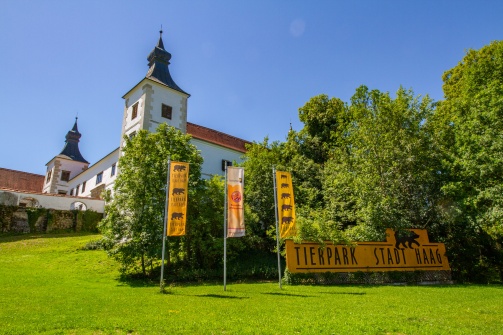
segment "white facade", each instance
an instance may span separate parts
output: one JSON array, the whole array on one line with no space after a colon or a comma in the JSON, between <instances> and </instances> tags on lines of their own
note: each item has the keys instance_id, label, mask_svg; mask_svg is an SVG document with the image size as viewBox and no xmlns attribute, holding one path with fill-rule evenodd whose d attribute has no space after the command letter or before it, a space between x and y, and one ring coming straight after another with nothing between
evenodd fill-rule
<instances>
[{"instance_id":1,"label":"white facade","mask_svg":"<svg viewBox=\"0 0 503 335\"><path fill-rule=\"evenodd\" d=\"M68 194L74 196L99 198L103 189L111 189L118 173L119 148L117 148L92 166L78 175L70 181Z\"/></svg>"},{"instance_id":2,"label":"white facade","mask_svg":"<svg viewBox=\"0 0 503 335\"><path fill-rule=\"evenodd\" d=\"M51 161L47 163L47 172L42 193L67 194L70 188L69 181L77 175L86 170L89 164L73 160L66 156L60 154L53 158ZM68 178L63 178L65 172Z\"/></svg>"},{"instance_id":3,"label":"white facade","mask_svg":"<svg viewBox=\"0 0 503 335\"><path fill-rule=\"evenodd\" d=\"M190 95L182 93L160 84L152 80L145 78L123 97L125 100L125 108L123 120L122 135L130 136L143 128L151 132L155 132L159 124L164 123L179 129L183 132L186 133L187 109L187 100ZM170 111L169 117L163 117L163 106L167 107ZM133 115L133 110L136 110L136 115Z\"/></svg>"},{"instance_id":4,"label":"white facade","mask_svg":"<svg viewBox=\"0 0 503 335\"><path fill-rule=\"evenodd\" d=\"M202 176L206 178L210 178L214 175L224 175L224 169L222 169L222 160L224 160L231 163L236 162L242 162L242 157L244 153L228 148L224 147L208 142L193 138L190 142L197 147L201 154L203 158L202 172Z\"/></svg>"}]
</instances>

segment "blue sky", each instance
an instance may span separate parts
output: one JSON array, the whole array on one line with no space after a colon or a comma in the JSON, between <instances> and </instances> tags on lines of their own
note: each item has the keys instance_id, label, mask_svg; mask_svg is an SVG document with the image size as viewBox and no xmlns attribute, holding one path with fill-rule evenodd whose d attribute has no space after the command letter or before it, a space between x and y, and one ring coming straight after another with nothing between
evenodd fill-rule
<instances>
[{"instance_id":1,"label":"blue sky","mask_svg":"<svg viewBox=\"0 0 503 335\"><path fill-rule=\"evenodd\" d=\"M170 70L175 82L191 96L188 103L188 121L252 141L261 141L266 135L272 140L284 141L291 122L294 129L299 130L298 109L312 97L322 93L348 101L357 87L363 84L370 88L393 93L402 85L420 95L428 94L435 100L442 100L442 74L460 61L468 49L478 49L494 40L503 39L503 1L327 1L264 0L244 1L219 0L108 1L48 1L0 0L0 97L1 101L0 138L0 167L45 175L45 164L63 149L66 132L73 126L74 118L78 113L81 138L80 149L86 160L94 163L119 145L124 102L122 96L143 78L148 70L146 57L155 45L162 25L164 45L172 55Z\"/></svg>"}]
</instances>

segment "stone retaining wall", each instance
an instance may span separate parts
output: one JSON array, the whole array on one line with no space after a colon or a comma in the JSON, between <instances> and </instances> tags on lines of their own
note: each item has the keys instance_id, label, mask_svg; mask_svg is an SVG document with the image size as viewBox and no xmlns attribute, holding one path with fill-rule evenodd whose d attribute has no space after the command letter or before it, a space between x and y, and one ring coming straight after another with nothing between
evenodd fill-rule
<instances>
[{"instance_id":1,"label":"stone retaining wall","mask_svg":"<svg viewBox=\"0 0 503 335\"><path fill-rule=\"evenodd\" d=\"M11 233L25 233L46 232L73 231L77 232L81 231L98 232L97 225L102 220L103 215L92 210L82 211L75 210L71 211L39 208L29 208L14 206L10 206L0 205L0 234Z\"/></svg>"}]
</instances>

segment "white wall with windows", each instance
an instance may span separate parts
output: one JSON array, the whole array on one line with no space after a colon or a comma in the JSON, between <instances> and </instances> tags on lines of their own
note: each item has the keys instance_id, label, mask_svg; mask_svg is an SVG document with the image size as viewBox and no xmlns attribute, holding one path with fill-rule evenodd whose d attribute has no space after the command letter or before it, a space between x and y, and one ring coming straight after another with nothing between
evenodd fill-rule
<instances>
[{"instance_id":1,"label":"white wall with windows","mask_svg":"<svg viewBox=\"0 0 503 335\"><path fill-rule=\"evenodd\" d=\"M151 132L155 132L159 124L166 123L181 130L182 132L186 132L187 109L187 101L188 95L177 91L148 79L144 79L123 97L126 103L123 121L123 125L122 134L128 136L133 132L137 133L141 129L145 129Z\"/></svg>"},{"instance_id":2,"label":"white wall with windows","mask_svg":"<svg viewBox=\"0 0 503 335\"><path fill-rule=\"evenodd\" d=\"M69 188L68 195L84 197L96 197L96 194L93 194L93 190L99 194L101 189L105 188L106 189L110 188L114 182L118 172L118 166L117 164L119 156L119 148L118 148L90 167L85 171L78 175L69 182Z\"/></svg>"},{"instance_id":3,"label":"white wall with windows","mask_svg":"<svg viewBox=\"0 0 503 335\"><path fill-rule=\"evenodd\" d=\"M188 95L182 93L154 82L149 82L152 87L152 95L150 101L147 101L152 108L150 112L150 120L145 120L149 122L148 129L151 132L155 132L160 123L166 123L180 130L185 133L186 132L187 108L187 101ZM171 115L163 114L163 104L165 107L165 111L171 109Z\"/></svg>"},{"instance_id":4,"label":"white wall with windows","mask_svg":"<svg viewBox=\"0 0 503 335\"><path fill-rule=\"evenodd\" d=\"M197 139L191 138L191 143L195 145L200 152L204 160L202 168L202 177L209 178L213 175L224 175L224 171L222 168L222 160L225 160L231 162L235 161L239 163L243 161L242 157L244 153L231 149L220 146L212 143Z\"/></svg>"},{"instance_id":5,"label":"white wall with windows","mask_svg":"<svg viewBox=\"0 0 503 335\"><path fill-rule=\"evenodd\" d=\"M134 132L138 132L142 125L144 120L144 110L145 94L139 89L130 91L128 98L125 101L126 104L123 118L123 126L122 135L129 135ZM119 142L122 143L122 136Z\"/></svg>"},{"instance_id":6,"label":"white wall with windows","mask_svg":"<svg viewBox=\"0 0 503 335\"><path fill-rule=\"evenodd\" d=\"M69 189L69 181L77 175L83 172L89 164L72 160L64 155L56 155L47 165L46 176L42 193L53 193L66 194Z\"/></svg>"}]
</instances>

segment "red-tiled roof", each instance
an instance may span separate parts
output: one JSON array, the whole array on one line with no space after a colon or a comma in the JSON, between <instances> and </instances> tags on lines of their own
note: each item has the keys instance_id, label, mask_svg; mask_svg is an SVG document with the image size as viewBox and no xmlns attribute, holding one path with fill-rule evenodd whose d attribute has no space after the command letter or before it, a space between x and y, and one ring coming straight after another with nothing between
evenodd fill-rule
<instances>
[{"instance_id":1,"label":"red-tiled roof","mask_svg":"<svg viewBox=\"0 0 503 335\"><path fill-rule=\"evenodd\" d=\"M0 168L0 187L3 188L22 191L36 192L40 192L42 191L45 178L43 175L34 174L20 171L13 170L2 168Z\"/></svg>"},{"instance_id":2,"label":"red-tiled roof","mask_svg":"<svg viewBox=\"0 0 503 335\"><path fill-rule=\"evenodd\" d=\"M251 144L251 142L229 135L215 130L191 123L187 121L187 133L191 135L193 138L201 140L222 146L228 148L241 152L245 153L246 151L245 144Z\"/></svg>"}]
</instances>

